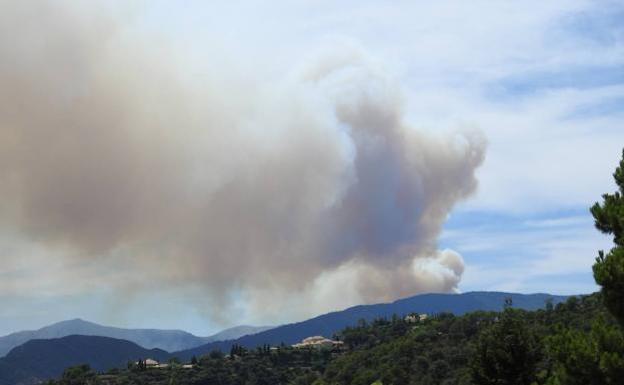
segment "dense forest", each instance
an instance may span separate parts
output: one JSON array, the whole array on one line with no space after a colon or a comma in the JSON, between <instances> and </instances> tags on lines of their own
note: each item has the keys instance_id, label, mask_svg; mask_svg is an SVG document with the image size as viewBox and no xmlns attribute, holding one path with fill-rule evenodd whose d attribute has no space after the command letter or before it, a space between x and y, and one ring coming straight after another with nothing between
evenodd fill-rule
<instances>
[{"instance_id":1,"label":"dense forest","mask_svg":"<svg viewBox=\"0 0 624 385\"><path fill-rule=\"evenodd\" d=\"M128 369L101 374L94 373L87 365L67 369L60 380L48 382L52 385L97 384L168 384L270 385L281 384L348 385L412 384L555 385L583 385L622 384L624 379L624 154L614 177L619 190L613 194L604 194L602 203L596 203L591 209L597 229L613 236L614 247L607 252L600 251L593 267L594 276L601 289L600 293L579 297L572 297L560 304L546 303L544 309L533 311L514 309L510 299L502 312L475 312L460 316L438 314L413 322L401 316L360 323L344 330L335 337L345 342L340 349L297 349L285 346L274 347L264 346L251 351L235 345L227 355L217 351L193 361L193 368L186 368L174 362L166 369L151 369L142 364L129 363Z\"/></svg>"}]
</instances>

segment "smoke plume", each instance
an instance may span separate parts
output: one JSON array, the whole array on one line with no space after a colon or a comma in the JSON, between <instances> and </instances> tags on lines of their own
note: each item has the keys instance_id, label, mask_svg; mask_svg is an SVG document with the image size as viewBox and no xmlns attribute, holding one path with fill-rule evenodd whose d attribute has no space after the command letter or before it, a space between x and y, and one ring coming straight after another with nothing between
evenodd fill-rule
<instances>
[{"instance_id":1,"label":"smoke plume","mask_svg":"<svg viewBox=\"0 0 624 385\"><path fill-rule=\"evenodd\" d=\"M65 6L0 2L0 228L71 261L88 261L96 266L114 260L125 273L109 281L113 290L138 290L149 287L199 287L211 303L224 307L231 296L245 299L257 312L278 310L299 301L302 312L353 303L386 300L425 291L455 291L464 268L461 256L450 250L438 250L437 240L444 222L454 205L474 192L477 184L474 173L484 158L484 140L477 134L433 135L405 124L400 86L377 62L355 47L344 47L319 54L276 81L267 82L260 74L237 74L224 58L205 63L206 76L194 78L182 55L172 48L158 48L154 42L116 20Z\"/></svg>"}]
</instances>

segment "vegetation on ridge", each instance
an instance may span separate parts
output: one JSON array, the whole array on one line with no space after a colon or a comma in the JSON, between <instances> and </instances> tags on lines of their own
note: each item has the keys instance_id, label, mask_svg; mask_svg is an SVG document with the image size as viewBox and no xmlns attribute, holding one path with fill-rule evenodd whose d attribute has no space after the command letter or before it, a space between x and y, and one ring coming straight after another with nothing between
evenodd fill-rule
<instances>
[{"instance_id":1,"label":"vegetation on ridge","mask_svg":"<svg viewBox=\"0 0 624 385\"><path fill-rule=\"evenodd\" d=\"M199 359L197 365L190 370L174 363L167 369L142 369L132 365L126 370L114 370L105 375L97 376L85 368L72 368L61 380L49 382L55 385L82 384L217 384L225 385L244 384L312 384L319 385L340 384L369 385L377 381L386 384L556 384L560 376L560 364L552 335L558 335L563 330L572 330L584 335L592 329L592 323L599 318L615 322L602 305L599 293L581 298L573 297L565 303L535 311L518 310L510 307L501 312L476 312L457 317L450 314L439 314L421 322L411 323L400 317L364 322L355 327L345 329L338 337L345 342L346 350L342 352L322 349L296 349L284 346L271 348L267 346L252 350L236 347L228 357L216 351ZM80 377L85 382L76 382ZM584 367L592 366L590 361Z\"/></svg>"}]
</instances>

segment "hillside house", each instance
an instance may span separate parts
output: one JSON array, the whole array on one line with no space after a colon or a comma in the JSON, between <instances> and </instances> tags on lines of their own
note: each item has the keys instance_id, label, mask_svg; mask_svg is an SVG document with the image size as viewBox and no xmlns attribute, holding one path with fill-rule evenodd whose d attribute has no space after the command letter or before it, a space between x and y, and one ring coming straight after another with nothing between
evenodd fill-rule
<instances>
[{"instance_id":1,"label":"hillside house","mask_svg":"<svg viewBox=\"0 0 624 385\"><path fill-rule=\"evenodd\" d=\"M145 365L145 368L152 369L166 369L170 367L170 363L160 363L154 359L148 358L147 359L143 361ZM179 366L182 368L185 369L190 369L194 367L194 365L192 364L184 364ZM137 366L140 362L134 362Z\"/></svg>"},{"instance_id":2,"label":"hillside house","mask_svg":"<svg viewBox=\"0 0 624 385\"><path fill-rule=\"evenodd\" d=\"M414 323L421 322L425 321L428 317L428 315L426 314L421 314L413 313L408 315L404 318L405 322L410 323Z\"/></svg>"},{"instance_id":3,"label":"hillside house","mask_svg":"<svg viewBox=\"0 0 624 385\"><path fill-rule=\"evenodd\" d=\"M159 367L159 362L153 359L149 358L148 358L144 361L146 369L147 368L155 368ZM138 365L138 361L136 364Z\"/></svg>"},{"instance_id":4,"label":"hillside house","mask_svg":"<svg viewBox=\"0 0 624 385\"><path fill-rule=\"evenodd\" d=\"M295 348L328 348L341 347L344 343L341 341L336 341L326 338L322 336L314 336L303 339L300 343L291 345Z\"/></svg>"}]
</instances>

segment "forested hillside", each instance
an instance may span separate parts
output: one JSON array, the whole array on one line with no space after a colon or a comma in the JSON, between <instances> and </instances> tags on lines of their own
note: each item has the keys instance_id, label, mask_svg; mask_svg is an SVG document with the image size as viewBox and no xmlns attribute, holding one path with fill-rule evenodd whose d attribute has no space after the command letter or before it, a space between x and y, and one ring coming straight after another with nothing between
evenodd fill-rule
<instances>
[{"instance_id":1,"label":"forested hillside","mask_svg":"<svg viewBox=\"0 0 624 385\"><path fill-rule=\"evenodd\" d=\"M578 372L579 384L603 383L607 382L581 382L602 374L600 354L591 351L592 346L584 344L584 337L594 332L597 325L607 331L615 344L623 338L613 319L602 304L600 293L584 297L571 297L567 302L535 311L518 310L508 306L501 312L475 312L460 316L443 313L419 322L408 322L405 318L378 319L370 323L363 321L357 327L347 328L335 336L344 342L343 349L296 349L284 346L271 349L267 346L252 350L236 347L227 356L217 351L199 358L192 370L173 363L168 369L148 369L132 366L127 370L110 372L99 376L84 367L68 369L61 380L49 382L51 385L88 384L218 384L224 385L246 384L311 384L320 385L337 384L370 385L374 383L395 384L559 384L572 371ZM624 344L620 344L618 354L624 353Z\"/></svg>"},{"instance_id":2,"label":"forested hillside","mask_svg":"<svg viewBox=\"0 0 624 385\"><path fill-rule=\"evenodd\" d=\"M461 315L471 311L499 311L503 309L505 299L511 300L514 308L533 310L544 307L546 302L551 301L553 305L564 301L566 297L543 294L525 294L494 292L471 292L460 294L428 294L418 295L384 304L362 305L318 316L306 321L285 325L253 335L248 335L237 339L206 344L193 349L169 353L162 351L153 353L129 341L84 335L54 339L38 339L14 348L6 357L0 359L0 385L12 385L30 383L57 377L69 366L87 364L99 371L126 367L127 360L149 357L164 362L174 358L184 362L189 362L193 356L199 357L209 354L216 349L228 353L234 345L250 349L267 346L291 345L307 337L318 335L329 336L339 333L347 327L355 326L360 322L371 322L378 319L390 319L395 315L401 316L411 313L441 314L446 313ZM53 331L65 333L74 325L78 330L89 334L95 330L131 332L135 336L144 335L136 330L108 328L78 320L57 324L41 330L49 332ZM159 330L148 330L158 335ZM3 365L10 361L10 366ZM160 337L168 335L164 332ZM161 342L168 339L160 338Z\"/></svg>"},{"instance_id":3,"label":"forested hillside","mask_svg":"<svg viewBox=\"0 0 624 385\"><path fill-rule=\"evenodd\" d=\"M389 303L356 306L322 315L300 322L284 325L259 333L242 337L235 340L221 341L210 343L190 349L173 353L173 355L183 360L190 360L192 356L201 356L209 353L214 350L229 351L232 345L241 345L247 348L254 348L265 345L293 344L307 337L315 335L331 336L347 327L355 325L359 320L371 321L378 318L390 318L394 315L403 315L414 312L430 314L449 313L460 315L478 310L493 311L502 311L505 298L511 298L513 302L513 307L528 310L535 310L544 307L545 301L551 301L555 304L565 301L567 297L540 293L536 294L527 294L496 292L469 292L458 294L449 294L433 293L416 295Z\"/></svg>"},{"instance_id":4,"label":"forested hillside","mask_svg":"<svg viewBox=\"0 0 624 385\"><path fill-rule=\"evenodd\" d=\"M145 349L129 341L97 336L86 336L74 335L56 339L46 340L42 339L30 341L13 349L7 356L0 358L0 385L9 385L38 383L43 379L54 378L60 376L64 368L84 362L88 362L97 370L103 370L113 367L125 366L129 360L136 360L145 356L149 356L159 359L166 359L168 353L159 349Z\"/></svg>"}]
</instances>

